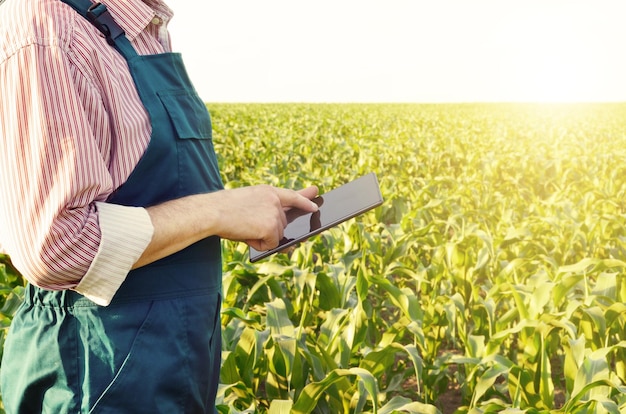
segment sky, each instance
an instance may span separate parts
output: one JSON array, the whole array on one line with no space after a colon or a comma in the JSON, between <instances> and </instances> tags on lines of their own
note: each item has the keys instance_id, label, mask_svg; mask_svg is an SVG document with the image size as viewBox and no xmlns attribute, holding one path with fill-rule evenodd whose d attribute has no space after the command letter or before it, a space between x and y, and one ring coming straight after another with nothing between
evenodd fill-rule
<instances>
[{"instance_id":1,"label":"sky","mask_svg":"<svg viewBox=\"0 0 626 414\"><path fill-rule=\"evenodd\" d=\"M561 102L626 102L626 1L622 0L294 0L232 0L226 1L198 0L165 0L176 13L170 27L174 50L182 53L188 71L201 97L208 102Z\"/></svg>"}]
</instances>

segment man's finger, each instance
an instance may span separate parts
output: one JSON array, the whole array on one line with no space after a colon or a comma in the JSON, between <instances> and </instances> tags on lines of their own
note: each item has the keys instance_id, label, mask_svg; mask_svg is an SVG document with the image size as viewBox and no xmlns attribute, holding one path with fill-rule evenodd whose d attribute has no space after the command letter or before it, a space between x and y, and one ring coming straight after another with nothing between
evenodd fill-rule
<instances>
[{"instance_id":1,"label":"man's finger","mask_svg":"<svg viewBox=\"0 0 626 414\"><path fill-rule=\"evenodd\" d=\"M297 191L297 193L311 200L317 196L319 192L318 187L316 186L309 186L311 187L304 188Z\"/></svg>"},{"instance_id":2,"label":"man's finger","mask_svg":"<svg viewBox=\"0 0 626 414\"><path fill-rule=\"evenodd\" d=\"M317 187L309 187L298 192L291 190L281 189L277 189L281 204L283 207L292 208L298 208L306 211L313 212L318 211L318 206L311 199L317 195Z\"/></svg>"}]
</instances>

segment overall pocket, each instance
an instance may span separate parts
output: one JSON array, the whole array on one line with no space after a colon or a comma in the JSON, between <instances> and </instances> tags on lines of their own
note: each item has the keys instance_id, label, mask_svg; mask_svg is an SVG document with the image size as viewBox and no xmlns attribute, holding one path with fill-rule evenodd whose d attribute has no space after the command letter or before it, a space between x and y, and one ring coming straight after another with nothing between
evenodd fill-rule
<instances>
[{"instance_id":1,"label":"overall pocket","mask_svg":"<svg viewBox=\"0 0 626 414\"><path fill-rule=\"evenodd\" d=\"M185 401L189 390L189 368L186 359L181 357L189 348L186 336L181 328L181 314L180 305L174 300L165 301L143 302L120 305L116 311L111 314L107 308L104 315L96 314L89 318L80 317L82 324L97 332L97 338L82 329L80 336L83 346L86 382L83 387L88 406L83 412L96 413L183 413Z\"/></svg>"},{"instance_id":2,"label":"overall pocket","mask_svg":"<svg viewBox=\"0 0 626 414\"><path fill-rule=\"evenodd\" d=\"M109 379L103 390L88 412L93 414L146 413L154 414L213 413L214 407L206 407L214 398L213 391L219 379L220 356L219 347L219 292L207 295L190 296L174 299L148 302L149 308L143 321L137 320L136 333L127 350L119 354L117 369ZM118 327L114 321L109 320L105 323L108 336L115 338ZM98 349L91 351L90 358L97 357ZM121 338L121 343L129 343L127 338Z\"/></svg>"},{"instance_id":3,"label":"overall pocket","mask_svg":"<svg viewBox=\"0 0 626 414\"><path fill-rule=\"evenodd\" d=\"M206 191L207 187L213 191L223 189L212 138L212 126L209 113L205 105L196 93L183 90L158 92L158 96L165 108L175 133L178 158L179 190L185 194L193 194ZM199 177L197 171L206 171L210 172Z\"/></svg>"}]
</instances>

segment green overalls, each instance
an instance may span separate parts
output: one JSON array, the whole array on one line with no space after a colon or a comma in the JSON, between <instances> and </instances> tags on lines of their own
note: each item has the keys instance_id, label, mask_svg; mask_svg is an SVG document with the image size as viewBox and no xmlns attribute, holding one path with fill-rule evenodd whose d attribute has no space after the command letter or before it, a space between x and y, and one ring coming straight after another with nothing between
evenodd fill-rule
<instances>
[{"instance_id":1,"label":"green overalls","mask_svg":"<svg viewBox=\"0 0 626 414\"><path fill-rule=\"evenodd\" d=\"M63 413L213 413L220 368L221 336L219 315L221 292L221 251L219 238L211 236L171 256L130 272L109 306L101 307L73 291L46 291L30 285L26 289L25 301L15 316L6 342L2 364L2 398L8 414ZM212 143L211 124L207 110L188 79L180 55L171 53L142 56L138 55L103 5L91 6L90 0L63 0L91 20L108 38L109 43L125 57L142 101L151 119L152 135L146 152L126 183L111 196L107 202L131 206L147 206L191 194L215 191L223 188Z\"/></svg>"}]
</instances>

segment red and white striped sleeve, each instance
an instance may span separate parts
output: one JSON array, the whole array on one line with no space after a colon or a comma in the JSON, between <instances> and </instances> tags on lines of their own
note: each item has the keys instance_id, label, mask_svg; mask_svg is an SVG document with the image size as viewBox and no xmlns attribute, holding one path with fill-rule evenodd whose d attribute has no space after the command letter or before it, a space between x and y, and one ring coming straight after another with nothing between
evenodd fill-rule
<instances>
[{"instance_id":1,"label":"red and white striped sleeve","mask_svg":"<svg viewBox=\"0 0 626 414\"><path fill-rule=\"evenodd\" d=\"M74 289L100 304L108 304L131 268L151 240L153 228L145 209L112 205L104 202L113 190L126 179L148 143L150 134L149 121L134 89L130 75L105 80L110 74L123 72L124 60L105 58L101 60L115 67L101 67L103 73L88 72L90 45L74 44L81 40L72 32L66 36L55 33L24 42L24 37L12 44L14 49L3 48L0 52L0 164L0 243L17 267L32 284L51 290ZM77 14L65 7L54 22L73 21L84 24ZM114 53L106 44L102 51L103 56Z\"/></svg>"}]
</instances>

